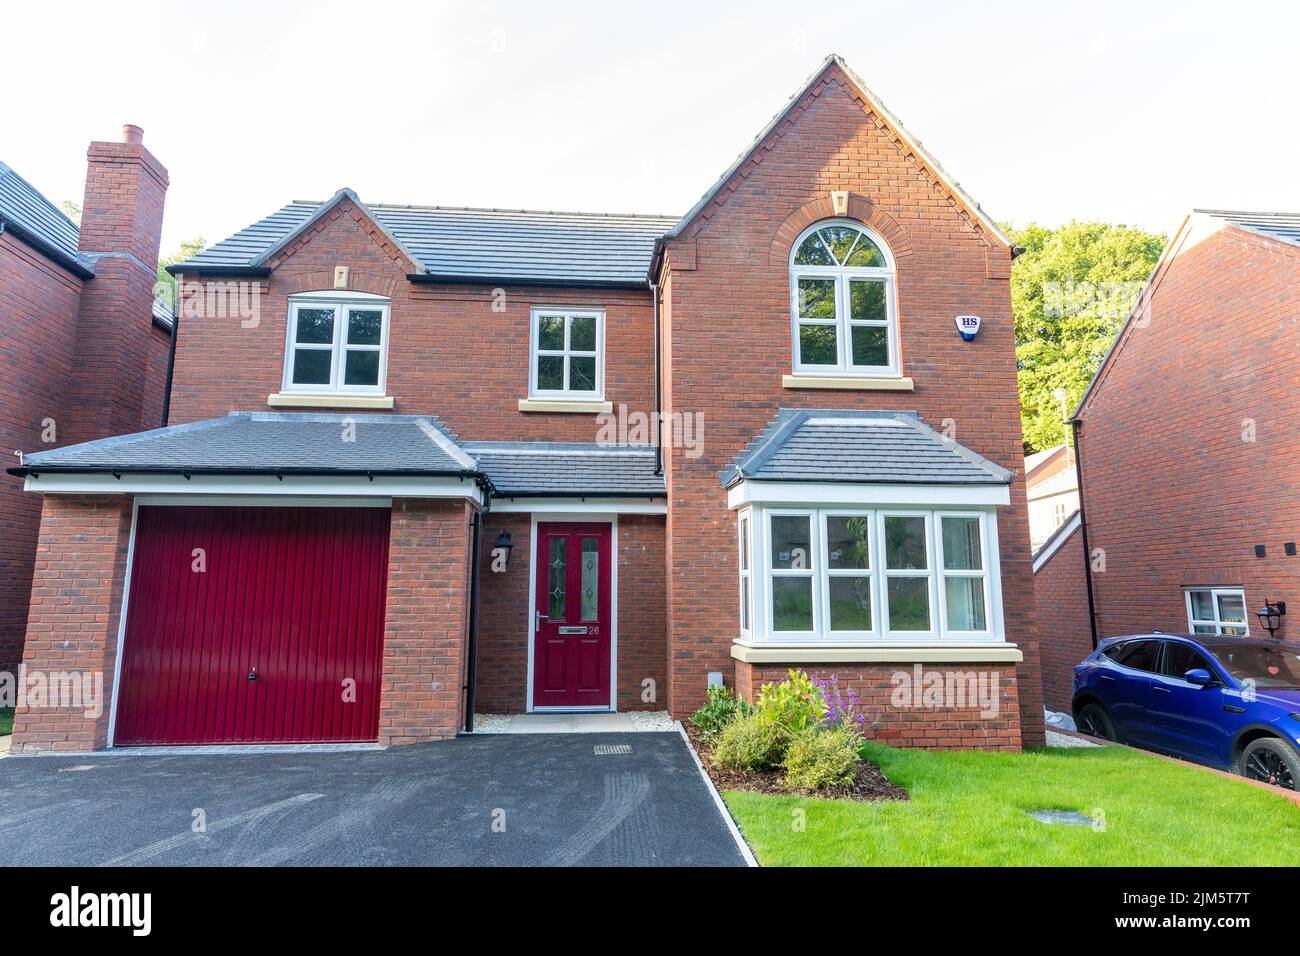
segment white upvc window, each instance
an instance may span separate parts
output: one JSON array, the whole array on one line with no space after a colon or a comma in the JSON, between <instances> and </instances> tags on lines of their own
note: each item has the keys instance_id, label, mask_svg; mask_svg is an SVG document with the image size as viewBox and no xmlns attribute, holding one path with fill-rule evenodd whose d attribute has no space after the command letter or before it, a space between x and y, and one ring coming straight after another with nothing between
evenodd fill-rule
<instances>
[{"instance_id":1,"label":"white upvc window","mask_svg":"<svg viewBox=\"0 0 1300 956\"><path fill-rule=\"evenodd\" d=\"M738 547L740 627L742 636L746 637L750 636L752 625L752 582L751 565L752 561L751 532L752 513L747 508L738 515Z\"/></svg>"},{"instance_id":2,"label":"white upvc window","mask_svg":"<svg viewBox=\"0 0 1300 956\"><path fill-rule=\"evenodd\" d=\"M362 293L331 293L303 293L290 297L283 388L284 393L318 394L383 395L385 389L390 307L388 298Z\"/></svg>"},{"instance_id":3,"label":"white upvc window","mask_svg":"<svg viewBox=\"0 0 1300 956\"><path fill-rule=\"evenodd\" d=\"M534 398L549 399L604 399L604 339L605 311L601 309L553 307L535 307L531 309L530 330L529 396Z\"/></svg>"},{"instance_id":4,"label":"white upvc window","mask_svg":"<svg viewBox=\"0 0 1300 956\"><path fill-rule=\"evenodd\" d=\"M860 377L899 377L900 371L894 261L882 238L860 223L845 218L816 223L797 238L792 251L790 271L793 371L797 374Z\"/></svg>"},{"instance_id":5,"label":"white upvc window","mask_svg":"<svg viewBox=\"0 0 1300 956\"><path fill-rule=\"evenodd\" d=\"M1185 597L1190 631L1194 634L1214 634L1244 636L1249 635L1247 612L1243 588L1186 588Z\"/></svg>"},{"instance_id":6,"label":"white upvc window","mask_svg":"<svg viewBox=\"0 0 1300 956\"><path fill-rule=\"evenodd\" d=\"M995 512L991 509L877 508L793 508L753 505L746 514L750 546L748 566L742 562L742 601L747 593L753 605L741 610L741 639L753 643L816 643L848 645L868 643L1003 642L1003 631Z\"/></svg>"}]
</instances>

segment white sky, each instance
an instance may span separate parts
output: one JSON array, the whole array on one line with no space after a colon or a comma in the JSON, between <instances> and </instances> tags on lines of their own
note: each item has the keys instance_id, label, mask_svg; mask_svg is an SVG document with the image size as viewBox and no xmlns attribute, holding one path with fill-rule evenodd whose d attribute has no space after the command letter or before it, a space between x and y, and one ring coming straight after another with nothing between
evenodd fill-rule
<instances>
[{"instance_id":1,"label":"white sky","mask_svg":"<svg viewBox=\"0 0 1300 956\"><path fill-rule=\"evenodd\" d=\"M47 3L7 6L0 157L54 201L81 201L86 143L117 138L125 121L144 127L146 144L171 171L163 254L197 234L214 243L293 199L324 199L346 184L365 201L680 214L696 201L829 52L839 52L993 217L1021 224L1094 217L1169 232L1191 206L1300 211L1300 130L1294 54L1300 9L1296 3L1000 2L742 2L564 3L222 2L197 5L157 2Z\"/></svg>"}]
</instances>

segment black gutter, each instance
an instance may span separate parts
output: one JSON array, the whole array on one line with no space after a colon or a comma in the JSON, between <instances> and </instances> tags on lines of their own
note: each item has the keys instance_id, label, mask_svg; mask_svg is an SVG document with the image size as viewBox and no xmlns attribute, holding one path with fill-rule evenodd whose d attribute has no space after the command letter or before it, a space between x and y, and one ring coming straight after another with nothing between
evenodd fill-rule
<instances>
[{"instance_id":1,"label":"black gutter","mask_svg":"<svg viewBox=\"0 0 1300 956\"><path fill-rule=\"evenodd\" d=\"M469 617L467 643L467 665L464 691L465 709L464 731L472 734L476 692L476 659L481 565L482 527L482 511L476 508L471 525L473 532Z\"/></svg>"},{"instance_id":2,"label":"black gutter","mask_svg":"<svg viewBox=\"0 0 1300 956\"><path fill-rule=\"evenodd\" d=\"M223 265L213 264L209 265L190 263L180 263L164 267L166 271L175 278L183 274L189 274L197 276L227 276L264 278L271 276L271 269L264 267L256 267L240 265Z\"/></svg>"},{"instance_id":3,"label":"black gutter","mask_svg":"<svg viewBox=\"0 0 1300 956\"><path fill-rule=\"evenodd\" d=\"M414 284L440 284L523 287L566 288L587 288L645 290L649 288L649 282L634 280L555 279L519 277L446 274L412 273L405 277Z\"/></svg>"},{"instance_id":4,"label":"black gutter","mask_svg":"<svg viewBox=\"0 0 1300 956\"><path fill-rule=\"evenodd\" d=\"M178 286L176 290L176 301L170 331L169 351L164 400L161 419L161 426L166 427L169 421L170 405L172 394L177 342L181 309Z\"/></svg>"},{"instance_id":5,"label":"black gutter","mask_svg":"<svg viewBox=\"0 0 1300 956\"><path fill-rule=\"evenodd\" d=\"M667 492L644 493L632 493L624 491L606 491L577 493L561 491L536 491L514 492L494 490L493 497L501 500L525 498L545 498L572 499L582 501L589 499L645 499L653 501L667 498Z\"/></svg>"},{"instance_id":6,"label":"black gutter","mask_svg":"<svg viewBox=\"0 0 1300 956\"><path fill-rule=\"evenodd\" d=\"M1091 568L1091 552L1088 539L1088 526L1085 512L1083 475L1079 441L1081 422L1078 418L1072 418L1069 422L1072 429L1077 487L1079 500L1079 513L1089 617L1092 647L1096 649L1098 641L1094 595L1094 587Z\"/></svg>"},{"instance_id":7,"label":"black gutter","mask_svg":"<svg viewBox=\"0 0 1300 956\"><path fill-rule=\"evenodd\" d=\"M660 325L660 304L659 287L657 283L652 283L654 351L655 439L655 449L656 457L654 474L660 477L663 473L662 436L661 360Z\"/></svg>"},{"instance_id":8,"label":"black gutter","mask_svg":"<svg viewBox=\"0 0 1300 956\"><path fill-rule=\"evenodd\" d=\"M86 280L93 279L96 274L83 264L60 250L20 224L8 219L0 218L0 234L9 233L80 278Z\"/></svg>"},{"instance_id":9,"label":"black gutter","mask_svg":"<svg viewBox=\"0 0 1300 956\"><path fill-rule=\"evenodd\" d=\"M179 475L188 478L194 475L243 475L256 476L361 477L373 479L377 477L449 477L472 480L486 494L495 493L490 479L484 472L473 470L456 470L335 469L286 467L279 468L269 467L132 467L47 465L34 464L7 468L6 472L17 477L38 477L42 474L110 474L119 479L124 475Z\"/></svg>"}]
</instances>

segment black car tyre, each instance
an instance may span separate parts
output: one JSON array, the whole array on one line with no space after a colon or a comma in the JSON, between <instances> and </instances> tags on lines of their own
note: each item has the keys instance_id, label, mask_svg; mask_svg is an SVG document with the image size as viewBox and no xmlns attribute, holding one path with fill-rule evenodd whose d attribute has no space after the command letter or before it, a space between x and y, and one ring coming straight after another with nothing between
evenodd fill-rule
<instances>
[{"instance_id":1,"label":"black car tyre","mask_svg":"<svg viewBox=\"0 0 1300 956\"><path fill-rule=\"evenodd\" d=\"M1250 779L1259 780L1285 789L1296 790L1300 775L1300 755L1288 744L1278 738L1266 737L1251 742L1243 750L1238 763L1238 773Z\"/></svg>"},{"instance_id":2,"label":"black car tyre","mask_svg":"<svg viewBox=\"0 0 1300 956\"><path fill-rule=\"evenodd\" d=\"M1076 725L1079 731L1094 737L1113 741L1117 739L1112 721L1105 707L1099 703L1092 701L1080 708L1076 716Z\"/></svg>"}]
</instances>

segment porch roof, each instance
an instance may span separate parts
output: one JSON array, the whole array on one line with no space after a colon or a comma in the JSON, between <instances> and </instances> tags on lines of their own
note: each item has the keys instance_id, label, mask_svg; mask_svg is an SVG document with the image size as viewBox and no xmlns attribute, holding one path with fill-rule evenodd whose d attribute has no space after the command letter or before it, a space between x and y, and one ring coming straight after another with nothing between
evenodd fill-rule
<instances>
[{"instance_id":1,"label":"porch roof","mask_svg":"<svg viewBox=\"0 0 1300 956\"><path fill-rule=\"evenodd\" d=\"M111 438L25 455L21 466L9 470L14 474L68 473L249 475L254 474L365 476L453 476L479 479L498 497L665 497L664 476L655 474L656 456L653 447L539 442L461 442L439 417L411 415L238 412L223 417Z\"/></svg>"}]
</instances>

